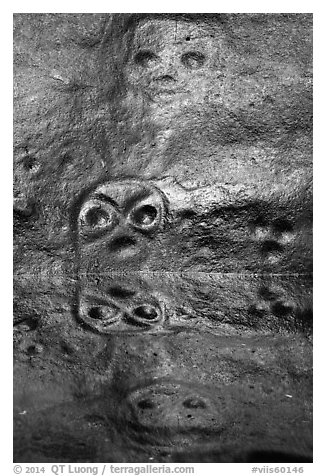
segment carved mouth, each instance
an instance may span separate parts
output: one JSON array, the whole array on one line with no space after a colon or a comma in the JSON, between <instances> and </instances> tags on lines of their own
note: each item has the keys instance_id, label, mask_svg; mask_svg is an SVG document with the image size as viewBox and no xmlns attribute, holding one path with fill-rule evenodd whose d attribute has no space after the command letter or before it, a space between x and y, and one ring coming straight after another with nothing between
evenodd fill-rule
<instances>
[{"instance_id":1,"label":"carved mouth","mask_svg":"<svg viewBox=\"0 0 326 476\"><path fill-rule=\"evenodd\" d=\"M123 311L118 307L112 303L106 302L104 304L97 302L99 303L83 303L80 307L80 316L83 322L95 330L106 333L106 332L110 332L112 326L120 322L123 318Z\"/></svg>"},{"instance_id":2,"label":"carved mouth","mask_svg":"<svg viewBox=\"0 0 326 476\"><path fill-rule=\"evenodd\" d=\"M153 85L149 88L149 92L150 96L155 97L164 98L162 97L170 98L182 92L179 89L175 88L167 87L167 85L163 85L161 86L157 84L156 84L154 85Z\"/></svg>"},{"instance_id":3,"label":"carved mouth","mask_svg":"<svg viewBox=\"0 0 326 476\"><path fill-rule=\"evenodd\" d=\"M170 96L175 95L178 91L170 89L164 88L154 88L156 89L152 89L152 94L158 96L164 96L162 95Z\"/></svg>"}]
</instances>

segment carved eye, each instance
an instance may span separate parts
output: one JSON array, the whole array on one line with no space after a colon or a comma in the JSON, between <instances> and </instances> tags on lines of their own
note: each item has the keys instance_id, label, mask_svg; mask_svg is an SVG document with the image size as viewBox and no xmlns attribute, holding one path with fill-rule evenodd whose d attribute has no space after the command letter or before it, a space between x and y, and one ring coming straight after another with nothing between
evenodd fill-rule
<instances>
[{"instance_id":1,"label":"carved eye","mask_svg":"<svg viewBox=\"0 0 326 476\"><path fill-rule=\"evenodd\" d=\"M130 214L129 218L133 226L136 228L146 232L154 231L160 223L162 214L159 204L142 203L133 209Z\"/></svg>"},{"instance_id":2,"label":"carved eye","mask_svg":"<svg viewBox=\"0 0 326 476\"><path fill-rule=\"evenodd\" d=\"M149 68L154 66L155 64L159 62L159 57L153 52L149 50L141 50L136 53L136 54L134 58L135 63L145 68Z\"/></svg>"},{"instance_id":3,"label":"carved eye","mask_svg":"<svg viewBox=\"0 0 326 476\"><path fill-rule=\"evenodd\" d=\"M110 221L110 217L108 213L99 206L100 207L95 207L89 210L88 211L84 218L85 218L85 223L90 227L96 228L100 228L107 225L108 221Z\"/></svg>"},{"instance_id":4,"label":"carved eye","mask_svg":"<svg viewBox=\"0 0 326 476\"><path fill-rule=\"evenodd\" d=\"M112 303L96 299L94 299L94 302L85 301L81 304L79 313L82 320L88 325L92 328L100 332L106 333L107 332L111 332L111 328L113 324L121 321L123 317L123 311Z\"/></svg>"},{"instance_id":5,"label":"carved eye","mask_svg":"<svg viewBox=\"0 0 326 476\"><path fill-rule=\"evenodd\" d=\"M163 313L160 307L156 305L146 303L136 306L132 311L130 315L130 319L131 323L137 326L144 327L150 327L162 321L163 317Z\"/></svg>"},{"instance_id":6,"label":"carved eye","mask_svg":"<svg viewBox=\"0 0 326 476\"><path fill-rule=\"evenodd\" d=\"M145 204L136 209L132 214L132 218L133 222L136 226L143 227L147 227L152 226L155 222L158 216L158 210L153 205Z\"/></svg>"},{"instance_id":7,"label":"carved eye","mask_svg":"<svg viewBox=\"0 0 326 476\"><path fill-rule=\"evenodd\" d=\"M145 190L138 194L131 196L127 206L128 212L128 220L134 228L141 231L151 233L157 230L158 227L162 224L165 213L165 208L163 196L161 194L157 189L153 188L152 190Z\"/></svg>"},{"instance_id":8,"label":"carved eye","mask_svg":"<svg viewBox=\"0 0 326 476\"><path fill-rule=\"evenodd\" d=\"M205 61L205 55L199 52L198 52L192 51L194 52L188 52L182 55L181 57L181 61L184 66L189 69L198 69L202 67L204 65Z\"/></svg>"},{"instance_id":9,"label":"carved eye","mask_svg":"<svg viewBox=\"0 0 326 476\"><path fill-rule=\"evenodd\" d=\"M101 321L104 323L111 323L116 321L117 315L117 309L110 307L105 306L101 305L103 306L95 306L91 307L88 311L88 317L92 319L97 321Z\"/></svg>"},{"instance_id":10,"label":"carved eye","mask_svg":"<svg viewBox=\"0 0 326 476\"><path fill-rule=\"evenodd\" d=\"M118 217L117 212L112 205L109 204L97 199L93 199L85 203L80 213L79 220L80 229L81 233L87 236L92 235L100 235L104 232L111 230L117 223Z\"/></svg>"}]
</instances>

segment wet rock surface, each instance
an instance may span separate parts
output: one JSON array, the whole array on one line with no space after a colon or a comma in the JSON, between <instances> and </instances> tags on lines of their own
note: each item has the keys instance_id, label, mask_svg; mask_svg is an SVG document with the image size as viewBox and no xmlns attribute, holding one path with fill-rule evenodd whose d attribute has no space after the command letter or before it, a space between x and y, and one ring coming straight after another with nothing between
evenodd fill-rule
<instances>
[{"instance_id":1,"label":"wet rock surface","mask_svg":"<svg viewBox=\"0 0 326 476\"><path fill-rule=\"evenodd\" d=\"M165 14L16 14L14 36L15 121L14 152L14 460L18 462L292 462L312 461L312 105L312 16L308 14L242 14L180 15Z\"/></svg>"}]
</instances>

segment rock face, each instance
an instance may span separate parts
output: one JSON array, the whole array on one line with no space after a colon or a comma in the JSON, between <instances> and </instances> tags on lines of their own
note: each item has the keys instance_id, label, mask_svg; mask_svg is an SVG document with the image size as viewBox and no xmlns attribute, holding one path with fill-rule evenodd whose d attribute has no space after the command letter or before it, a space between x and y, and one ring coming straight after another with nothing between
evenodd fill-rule
<instances>
[{"instance_id":1,"label":"rock face","mask_svg":"<svg viewBox=\"0 0 326 476\"><path fill-rule=\"evenodd\" d=\"M14 19L14 253L14 388L15 462L202 462L296 462L312 460L312 449L312 14L15 14Z\"/></svg>"}]
</instances>

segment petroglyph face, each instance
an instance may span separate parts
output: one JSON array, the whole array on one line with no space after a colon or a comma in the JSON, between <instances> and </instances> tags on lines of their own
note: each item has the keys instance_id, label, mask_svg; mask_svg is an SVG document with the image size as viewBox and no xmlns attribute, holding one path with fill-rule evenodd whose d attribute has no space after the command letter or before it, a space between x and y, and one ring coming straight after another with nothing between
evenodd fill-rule
<instances>
[{"instance_id":1,"label":"petroglyph face","mask_svg":"<svg viewBox=\"0 0 326 476\"><path fill-rule=\"evenodd\" d=\"M82 324L92 330L102 334L108 334L119 332L134 334L140 331L159 333L169 319L169 313L164 299L158 290L153 289L140 278L136 276L134 280L128 276L109 274L105 276L95 276L92 283L91 278L84 278L80 280L77 299L78 301L78 318Z\"/></svg>"},{"instance_id":2,"label":"petroglyph face","mask_svg":"<svg viewBox=\"0 0 326 476\"><path fill-rule=\"evenodd\" d=\"M36 447L41 454L58 455L58 446L44 444L44 438L36 439L41 434L53 439L58 424L62 435L91 435L90 441L96 442L95 455L100 458L121 450L128 453L128 458L138 460L131 450L136 448L142 454L137 458L151 456L154 450L159 456L165 452L171 453L188 448L192 452L194 444L200 452L224 445L232 438L237 447L246 452L258 445L262 435L254 432L257 423L275 428L272 435L267 434L264 441L275 448L275 434L282 434L278 423L283 414L283 424L290 424L299 433L302 446L308 443L304 422L297 417L298 409L305 415L306 390L299 376L304 378L305 372L298 374L284 367L284 362L299 361L304 369L309 366L309 357L304 351L306 347L296 347L302 351L295 353L285 336L238 336L218 337L203 333L191 333L186 331L177 334L161 335L120 335L107 339L107 346L95 355L91 365L89 357L93 350L91 345L86 348L81 343L78 355L70 354L70 362L73 358L81 373L66 374L67 357L61 361L60 386L67 381L75 386L73 401L65 402L50 408L32 410L17 420L27 422L35 420L39 423L31 434L38 442ZM65 446L65 456L72 458L80 448L71 439ZM298 443L293 441L293 434L286 433L281 444L294 449ZM86 439L85 451L90 449L90 442ZM300 399L286 397L300 394ZM105 370L99 378L99 368Z\"/></svg>"},{"instance_id":3,"label":"petroglyph face","mask_svg":"<svg viewBox=\"0 0 326 476\"><path fill-rule=\"evenodd\" d=\"M139 182L135 180L130 181L112 182L99 186L91 193L83 204L80 211L79 218L79 232L82 239L86 241L99 238L104 234L113 233L117 226L123 227L125 226L141 232L151 234L156 232L163 223L164 219L164 199L162 194L156 188L145 182Z\"/></svg>"},{"instance_id":4,"label":"petroglyph face","mask_svg":"<svg viewBox=\"0 0 326 476\"><path fill-rule=\"evenodd\" d=\"M79 209L77 221L77 230L81 261L85 256L93 269L100 266L102 272L107 272L114 268L122 268L129 264L143 262L150 252L151 242L163 228L166 215L166 200L163 193L154 186L142 181L131 180L107 183L99 186L88 195Z\"/></svg>"},{"instance_id":5,"label":"petroglyph face","mask_svg":"<svg viewBox=\"0 0 326 476\"><path fill-rule=\"evenodd\" d=\"M201 100L208 92L210 84L213 80L217 81L223 74L222 43L221 36L218 36L214 30L205 24L197 24L184 21L160 20L154 20L140 23L135 32L133 54L129 64L127 72L129 81L136 89L140 89L150 100L161 102L177 101L182 96L188 101Z\"/></svg>"},{"instance_id":6,"label":"petroglyph face","mask_svg":"<svg viewBox=\"0 0 326 476\"><path fill-rule=\"evenodd\" d=\"M75 294L75 306L77 323L89 331L103 335L117 334L121 333L131 335L141 333L156 335L176 333L183 331L189 331L197 333L206 333L217 336L233 335L239 332L258 331L297 331L310 337L312 330L312 307L311 294L312 282L309 286L306 278L256 276L252 274L243 275L225 274L186 274L182 276L177 273L120 272L116 270L106 274L80 275Z\"/></svg>"}]
</instances>

